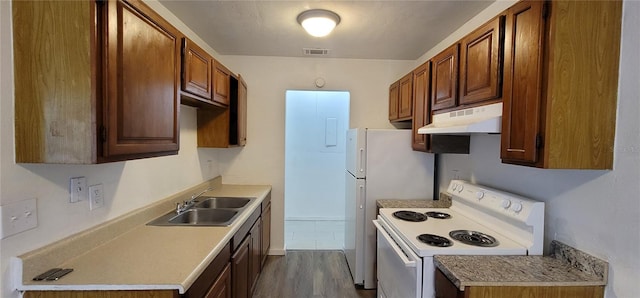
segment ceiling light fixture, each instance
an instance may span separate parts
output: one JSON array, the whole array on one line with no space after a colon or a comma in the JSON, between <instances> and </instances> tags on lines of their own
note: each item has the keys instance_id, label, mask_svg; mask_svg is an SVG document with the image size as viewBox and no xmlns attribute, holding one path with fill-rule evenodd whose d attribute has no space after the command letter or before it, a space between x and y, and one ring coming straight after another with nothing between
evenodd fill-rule
<instances>
[{"instance_id":1,"label":"ceiling light fixture","mask_svg":"<svg viewBox=\"0 0 640 298\"><path fill-rule=\"evenodd\" d=\"M328 10L318 9L313 9L302 12L298 15L297 20L307 32L309 34L316 37L322 37L328 35L334 29L336 25L340 23L340 16L333 12Z\"/></svg>"}]
</instances>

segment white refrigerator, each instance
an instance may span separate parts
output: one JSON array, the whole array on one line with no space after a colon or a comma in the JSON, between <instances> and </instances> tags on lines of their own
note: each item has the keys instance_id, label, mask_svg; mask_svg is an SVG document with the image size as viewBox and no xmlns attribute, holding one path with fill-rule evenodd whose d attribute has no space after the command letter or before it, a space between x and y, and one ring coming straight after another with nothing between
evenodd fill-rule
<instances>
[{"instance_id":1,"label":"white refrigerator","mask_svg":"<svg viewBox=\"0 0 640 298\"><path fill-rule=\"evenodd\" d=\"M411 130L357 128L348 130L346 143L346 184L345 245L344 250L349 268L355 284L368 289L376 288L375 264L376 260L376 230L372 222L376 217L376 199L432 199L434 178L434 155L422 152L413 151L411 147Z\"/></svg>"}]
</instances>

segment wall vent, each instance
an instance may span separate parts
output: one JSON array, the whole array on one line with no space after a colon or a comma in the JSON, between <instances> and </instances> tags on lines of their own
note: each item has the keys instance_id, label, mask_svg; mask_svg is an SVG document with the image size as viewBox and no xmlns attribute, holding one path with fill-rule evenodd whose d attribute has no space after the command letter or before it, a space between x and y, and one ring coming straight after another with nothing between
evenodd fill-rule
<instances>
[{"instance_id":1,"label":"wall vent","mask_svg":"<svg viewBox=\"0 0 640 298\"><path fill-rule=\"evenodd\" d=\"M313 48L303 48L303 51L304 55L310 55L314 56L323 55L328 55L329 53L329 49Z\"/></svg>"}]
</instances>

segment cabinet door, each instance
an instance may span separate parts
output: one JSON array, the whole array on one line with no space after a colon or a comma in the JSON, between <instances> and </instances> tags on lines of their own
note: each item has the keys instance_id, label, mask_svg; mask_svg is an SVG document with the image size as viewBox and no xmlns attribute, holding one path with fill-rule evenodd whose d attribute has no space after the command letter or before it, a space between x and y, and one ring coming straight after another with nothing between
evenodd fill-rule
<instances>
[{"instance_id":1,"label":"cabinet door","mask_svg":"<svg viewBox=\"0 0 640 298\"><path fill-rule=\"evenodd\" d=\"M437 55L431 59L432 63L432 80L431 107L433 111L437 110L455 107L457 105L458 87L459 45L455 44Z\"/></svg>"},{"instance_id":2,"label":"cabinet door","mask_svg":"<svg viewBox=\"0 0 640 298\"><path fill-rule=\"evenodd\" d=\"M542 12L544 1L521 1L507 10L505 33L505 57L501 143L501 159L529 163L535 163L538 158L538 147L541 144L537 141L540 130L542 79L543 64L542 59L544 45L544 24Z\"/></svg>"},{"instance_id":3,"label":"cabinet door","mask_svg":"<svg viewBox=\"0 0 640 298\"><path fill-rule=\"evenodd\" d=\"M210 289L205 296L205 298L232 298L231 291L231 266L232 265L228 264L212 285Z\"/></svg>"},{"instance_id":4,"label":"cabinet door","mask_svg":"<svg viewBox=\"0 0 640 298\"><path fill-rule=\"evenodd\" d=\"M461 44L460 67L460 104L471 104L482 101L498 99L501 97L502 69L502 54L504 34L504 16L499 16L476 30L462 39Z\"/></svg>"},{"instance_id":5,"label":"cabinet door","mask_svg":"<svg viewBox=\"0 0 640 298\"><path fill-rule=\"evenodd\" d=\"M231 259L232 289L232 296L235 298L246 298L250 297L249 292L250 283L249 278L250 256L250 237L245 237L245 238L238 247Z\"/></svg>"},{"instance_id":6,"label":"cabinet door","mask_svg":"<svg viewBox=\"0 0 640 298\"><path fill-rule=\"evenodd\" d=\"M179 107L180 39L180 32L141 2L117 0L107 2L107 11L102 17L106 20L103 39L105 53L103 62L104 70L104 96L103 114L105 118L103 136L107 135L102 150L102 156L107 157L172 151L175 155L179 146L178 111Z\"/></svg>"},{"instance_id":7,"label":"cabinet door","mask_svg":"<svg viewBox=\"0 0 640 298\"><path fill-rule=\"evenodd\" d=\"M250 290L249 295L252 296L256 286L261 269L261 265L262 261L261 252L262 249L261 244L261 220L257 220L254 225L250 231L250 262L249 281L251 286Z\"/></svg>"},{"instance_id":8,"label":"cabinet door","mask_svg":"<svg viewBox=\"0 0 640 298\"><path fill-rule=\"evenodd\" d=\"M237 117L238 146L246 146L247 136L247 87L246 83L241 76L238 76L238 80Z\"/></svg>"},{"instance_id":9,"label":"cabinet door","mask_svg":"<svg viewBox=\"0 0 640 298\"><path fill-rule=\"evenodd\" d=\"M214 101L224 105L229 105L230 87L230 71L223 65L217 61L214 60L214 83L213 88L214 92L213 96Z\"/></svg>"},{"instance_id":10,"label":"cabinet door","mask_svg":"<svg viewBox=\"0 0 640 298\"><path fill-rule=\"evenodd\" d=\"M183 38L182 77L182 90L201 97L210 100L212 95L212 75L212 57L190 40L186 38Z\"/></svg>"},{"instance_id":11,"label":"cabinet door","mask_svg":"<svg viewBox=\"0 0 640 298\"><path fill-rule=\"evenodd\" d=\"M399 80L391 85L390 84L389 93L389 121L393 121L398 119L398 115L399 95Z\"/></svg>"},{"instance_id":12,"label":"cabinet door","mask_svg":"<svg viewBox=\"0 0 640 298\"><path fill-rule=\"evenodd\" d=\"M399 95L398 112L398 116L399 120L406 120L412 118L413 98L413 73L409 73L402 78L399 83Z\"/></svg>"},{"instance_id":13,"label":"cabinet door","mask_svg":"<svg viewBox=\"0 0 640 298\"><path fill-rule=\"evenodd\" d=\"M413 92L414 96L413 101L413 112L412 129L413 133L412 142L412 147L414 151L428 151L428 145L429 135L419 134L417 133L419 128L430 123L430 118L431 116L429 96L430 78L430 61L428 61L413 71Z\"/></svg>"},{"instance_id":14,"label":"cabinet door","mask_svg":"<svg viewBox=\"0 0 640 298\"><path fill-rule=\"evenodd\" d=\"M266 208L262 212L262 233L261 242L262 250L261 248L262 262L261 267L263 267L265 262L268 255L268 251L270 247L270 240L271 218L271 204L269 203Z\"/></svg>"},{"instance_id":15,"label":"cabinet door","mask_svg":"<svg viewBox=\"0 0 640 298\"><path fill-rule=\"evenodd\" d=\"M461 298L465 297L465 293L459 290L439 269L436 269L435 276L435 298Z\"/></svg>"}]
</instances>

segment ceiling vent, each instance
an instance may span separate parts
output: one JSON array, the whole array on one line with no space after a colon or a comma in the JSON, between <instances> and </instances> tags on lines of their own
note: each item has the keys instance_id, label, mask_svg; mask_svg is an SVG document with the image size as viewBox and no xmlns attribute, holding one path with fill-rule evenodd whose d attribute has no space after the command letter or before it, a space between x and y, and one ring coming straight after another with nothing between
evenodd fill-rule
<instances>
[{"instance_id":1,"label":"ceiling vent","mask_svg":"<svg viewBox=\"0 0 640 298\"><path fill-rule=\"evenodd\" d=\"M329 49L313 48L303 48L303 51L304 55L318 56L327 55L329 54Z\"/></svg>"}]
</instances>

